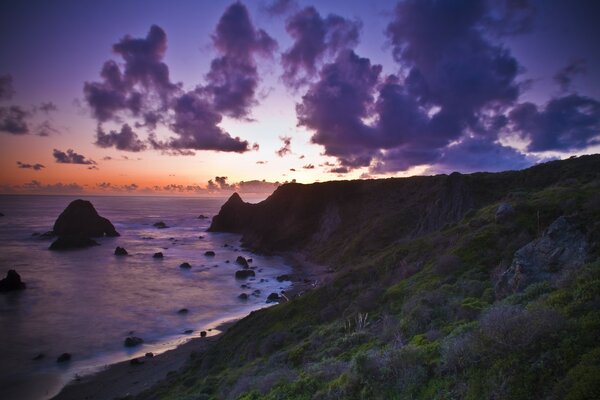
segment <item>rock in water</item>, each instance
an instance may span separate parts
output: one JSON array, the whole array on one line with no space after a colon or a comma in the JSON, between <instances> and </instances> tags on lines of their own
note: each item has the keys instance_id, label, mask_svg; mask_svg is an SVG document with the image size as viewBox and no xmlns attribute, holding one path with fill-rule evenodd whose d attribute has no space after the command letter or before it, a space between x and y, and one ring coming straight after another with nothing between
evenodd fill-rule
<instances>
[{"instance_id":1,"label":"rock in water","mask_svg":"<svg viewBox=\"0 0 600 400\"><path fill-rule=\"evenodd\" d=\"M63 250L77 248L82 248L99 244L90 238L95 237L100 237L107 236L111 237L120 236L110 221L97 213L91 202L79 199L70 203L64 211L60 214L53 227L53 233L59 237L50 247L51 250Z\"/></svg>"},{"instance_id":2,"label":"rock in water","mask_svg":"<svg viewBox=\"0 0 600 400\"><path fill-rule=\"evenodd\" d=\"M180 268L185 269L190 269L193 267L187 262L183 262L185 263L180 264Z\"/></svg>"},{"instance_id":3,"label":"rock in water","mask_svg":"<svg viewBox=\"0 0 600 400\"><path fill-rule=\"evenodd\" d=\"M71 360L71 354L69 353L63 353L56 359L57 363L61 363L66 362Z\"/></svg>"},{"instance_id":4,"label":"rock in water","mask_svg":"<svg viewBox=\"0 0 600 400\"><path fill-rule=\"evenodd\" d=\"M163 258L163 253L161 252L156 252L155 254L154 252L153 258Z\"/></svg>"},{"instance_id":5,"label":"rock in water","mask_svg":"<svg viewBox=\"0 0 600 400\"><path fill-rule=\"evenodd\" d=\"M49 249L52 250L64 250L82 248L99 245L96 241L88 237L73 235L65 236L57 238L50 246Z\"/></svg>"},{"instance_id":6,"label":"rock in water","mask_svg":"<svg viewBox=\"0 0 600 400\"><path fill-rule=\"evenodd\" d=\"M6 277L0 281L0 292L5 292L12 291L21 290L25 289L26 285L21 281L21 277L16 271L11 269L7 273Z\"/></svg>"},{"instance_id":7,"label":"rock in water","mask_svg":"<svg viewBox=\"0 0 600 400\"><path fill-rule=\"evenodd\" d=\"M249 268L248 261L242 256L238 256L236 259L236 263L242 266L246 269Z\"/></svg>"},{"instance_id":8,"label":"rock in water","mask_svg":"<svg viewBox=\"0 0 600 400\"><path fill-rule=\"evenodd\" d=\"M63 211L55 222L53 230L56 235L63 236L74 235L88 237L97 237L108 236L112 237L119 236L112 223L107 219L98 214L91 202L79 199L70 203L67 208Z\"/></svg>"},{"instance_id":9,"label":"rock in water","mask_svg":"<svg viewBox=\"0 0 600 400\"><path fill-rule=\"evenodd\" d=\"M128 253L125 248L121 247L116 247L114 254L120 256L128 255Z\"/></svg>"},{"instance_id":10,"label":"rock in water","mask_svg":"<svg viewBox=\"0 0 600 400\"><path fill-rule=\"evenodd\" d=\"M206 256L210 256L211 257L215 256L215 252L213 251L207 251L203 254Z\"/></svg>"},{"instance_id":11,"label":"rock in water","mask_svg":"<svg viewBox=\"0 0 600 400\"><path fill-rule=\"evenodd\" d=\"M130 336L126 338L124 342L125 347L133 347L139 345L143 343L143 339L135 336Z\"/></svg>"},{"instance_id":12,"label":"rock in water","mask_svg":"<svg viewBox=\"0 0 600 400\"><path fill-rule=\"evenodd\" d=\"M162 221L160 221L155 223L154 222L153 226L159 229L164 229L169 227Z\"/></svg>"},{"instance_id":13,"label":"rock in water","mask_svg":"<svg viewBox=\"0 0 600 400\"><path fill-rule=\"evenodd\" d=\"M243 269L245 270L240 270L236 271L235 276L236 279L245 279L249 277L253 277L255 276L255 272L253 270L247 269Z\"/></svg>"}]
</instances>

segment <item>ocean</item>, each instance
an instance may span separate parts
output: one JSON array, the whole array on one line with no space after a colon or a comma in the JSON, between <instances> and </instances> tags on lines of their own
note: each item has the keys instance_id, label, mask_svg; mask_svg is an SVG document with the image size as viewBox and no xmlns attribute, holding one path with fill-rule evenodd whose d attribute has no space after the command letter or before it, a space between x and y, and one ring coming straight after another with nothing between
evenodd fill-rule
<instances>
[{"instance_id":1,"label":"ocean","mask_svg":"<svg viewBox=\"0 0 600 400\"><path fill-rule=\"evenodd\" d=\"M70 196L28 196L0 195L0 234L0 274L3 279L9 269L16 269L27 286L25 291L0 293L0 393L3 399L47 399L54 395L75 376L93 372L107 365L126 360L150 351L160 353L200 335L200 331L212 329L225 320L243 317L253 310L268 306L266 299L270 293L285 290L290 282L278 282L275 277L292 271L281 257L253 254L241 248L239 235L207 232L211 217L217 213L226 198ZM33 235L51 230L58 215L76 198L90 200L100 215L109 219L122 236L113 238L98 238L100 246L61 252L48 251L51 241ZM240 268L234 261L238 255L253 259L252 266L256 268L256 278L247 281L249 288L240 288L244 281L236 280L233 273ZM141 346L126 348L123 340L132 334L145 340ZM71 362L57 363L57 357L66 352L72 354ZM113 255L116 246L124 247L130 255L122 257ZM169 228L159 229L152 225L162 220ZM203 255L208 249L217 253L213 258ZM164 259L153 259L152 254L161 251ZM184 261L193 267L187 270L178 267ZM243 292L249 295L246 301L237 297ZM186 314L178 313L182 308L189 310ZM33 360L41 353L42 359Z\"/></svg>"}]
</instances>

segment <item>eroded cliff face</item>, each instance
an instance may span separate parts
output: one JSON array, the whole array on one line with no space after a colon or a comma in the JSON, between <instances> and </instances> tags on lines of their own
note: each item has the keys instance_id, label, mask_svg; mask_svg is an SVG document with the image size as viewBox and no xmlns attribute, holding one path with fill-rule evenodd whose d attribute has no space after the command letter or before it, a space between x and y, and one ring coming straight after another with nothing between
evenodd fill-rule
<instances>
[{"instance_id":1,"label":"eroded cliff face","mask_svg":"<svg viewBox=\"0 0 600 400\"><path fill-rule=\"evenodd\" d=\"M256 250L265 252L299 250L306 251L311 258L328 263L348 262L355 257L384 247L396 242L421 236L460 221L468 212L500 201L520 191L536 190L570 179L592 179L598 176L600 169L600 156L588 156L567 160L547 163L524 170L499 173L479 173L467 175L459 174L373 180L339 181L304 185L295 183L281 186L266 200L257 204L244 203L238 194L233 194L214 218L209 230L241 233L243 244Z\"/></svg>"}]
</instances>

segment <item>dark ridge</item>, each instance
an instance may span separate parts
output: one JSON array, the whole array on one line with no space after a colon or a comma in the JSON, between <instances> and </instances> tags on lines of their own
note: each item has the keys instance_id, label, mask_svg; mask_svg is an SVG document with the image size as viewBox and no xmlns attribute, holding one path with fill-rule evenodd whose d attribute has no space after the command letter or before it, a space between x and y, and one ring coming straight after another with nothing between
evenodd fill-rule
<instances>
[{"instance_id":1,"label":"dark ridge","mask_svg":"<svg viewBox=\"0 0 600 400\"><path fill-rule=\"evenodd\" d=\"M267 252L293 250L307 251L315 260L333 263L350 260L362 252L373 250L401 240L415 238L459 221L469 212L519 193L535 190L575 178L583 184L598 177L600 173L600 155L592 155L541 164L522 171L426 176L372 180L339 181L309 184L290 183L281 186L267 199L257 204L245 203L236 192L232 195L213 219L208 231L241 233L243 244L258 251Z\"/></svg>"}]
</instances>

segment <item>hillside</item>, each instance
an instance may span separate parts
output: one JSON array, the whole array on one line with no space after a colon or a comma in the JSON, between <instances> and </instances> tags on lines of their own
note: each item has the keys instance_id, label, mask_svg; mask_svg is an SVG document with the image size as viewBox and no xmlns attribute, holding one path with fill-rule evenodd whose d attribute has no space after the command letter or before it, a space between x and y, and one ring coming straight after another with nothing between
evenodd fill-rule
<instances>
[{"instance_id":1,"label":"hillside","mask_svg":"<svg viewBox=\"0 0 600 400\"><path fill-rule=\"evenodd\" d=\"M222 398L239 399L488 399L587 399L600 397L600 198L600 156L594 155L547 163L519 171L395 179L283 185L261 204L247 204L235 193L214 218L210 230L242 233L244 245L262 252L299 251L338 270L335 280L293 300L252 314L237 323L206 354L192 359L187 368L139 398L198 399Z\"/></svg>"}]
</instances>

